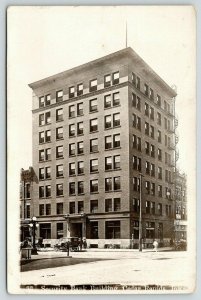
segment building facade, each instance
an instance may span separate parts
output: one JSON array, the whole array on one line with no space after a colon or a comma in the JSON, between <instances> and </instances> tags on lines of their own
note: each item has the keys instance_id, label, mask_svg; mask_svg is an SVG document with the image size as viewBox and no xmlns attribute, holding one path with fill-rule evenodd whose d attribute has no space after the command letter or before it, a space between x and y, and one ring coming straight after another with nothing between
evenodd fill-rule
<instances>
[{"instance_id":1,"label":"building facade","mask_svg":"<svg viewBox=\"0 0 201 300\"><path fill-rule=\"evenodd\" d=\"M186 193L187 195L186 180L186 175L182 174L177 171L175 174L175 178L176 182L175 187L176 187L175 192L175 207L176 205L175 212L175 239L176 241L183 240L187 240L187 200Z\"/></svg>"},{"instance_id":2,"label":"building facade","mask_svg":"<svg viewBox=\"0 0 201 300\"><path fill-rule=\"evenodd\" d=\"M33 198L30 209L31 217L36 216L39 224L37 235L53 245L60 237L78 236L86 239L89 247L106 247L111 244L124 248L138 244L139 230L139 211L141 206L142 218L142 237L144 242L153 241L154 237L165 244L174 236L174 219L175 211L174 196L175 190L173 176L175 168L175 127L174 104L176 92L171 88L130 48L127 48L85 64L30 84L33 91L33 108L32 113L33 135L33 167L38 181L33 182ZM142 173L142 182L139 181ZM140 195L142 200L140 205Z\"/></svg>"}]
</instances>

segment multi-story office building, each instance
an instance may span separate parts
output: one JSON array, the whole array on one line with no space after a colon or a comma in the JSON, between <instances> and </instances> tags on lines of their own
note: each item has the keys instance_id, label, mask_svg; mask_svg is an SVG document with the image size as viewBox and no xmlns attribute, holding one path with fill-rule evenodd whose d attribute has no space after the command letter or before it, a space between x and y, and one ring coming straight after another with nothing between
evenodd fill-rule
<instances>
[{"instance_id":1,"label":"multi-story office building","mask_svg":"<svg viewBox=\"0 0 201 300\"><path fill-rule=\"evenodd\" d=\"M31 216L36 216L39 223L38 235L54 244L58 238L69 236L79 236L87 239L88 246L95 247L105 247L109 244L115 244L121 247L130 247L131 239L138 244L139 228L140 191L142 200L142 236L144 240L151 241L156 238L165 242L170 240L174 234L174 193L173 180L175 149L174 140L174 98L176 94L130 47L66 71L38 81L29 85L33 91L33 167L39 182L33 182L33 199L31 207ZM140 172L142 176L142 189L140 189Z\"/></svg>"}]
</instances>

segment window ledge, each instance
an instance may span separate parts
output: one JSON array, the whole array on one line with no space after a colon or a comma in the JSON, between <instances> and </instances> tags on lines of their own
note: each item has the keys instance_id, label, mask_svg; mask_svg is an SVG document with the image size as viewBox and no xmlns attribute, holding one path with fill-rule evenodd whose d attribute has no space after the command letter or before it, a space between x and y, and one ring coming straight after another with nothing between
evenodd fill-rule
<instances>
[{"instance_id":1,"label":"window ledge","mask_svg":"<svg viewBox=\"0 0 201 300\"><path fill-rule=\"evenodd\" d=\"M96 130L95 131L91 131L89 132L90 134L97 133L100 131Z\"/></svg>"},{"instance_id":2,"label":"window ledge","mask_svg":"<svg viewBox=\"0 0 201 300\"><path fill-rule=\"evenodd\" d=\"M97 192L90 192L90 194L99 194L98 190Z\"/></svg>"},{"instance_id":3,"label":"window ledge","mask_svg":"<svg viewBox=\"0 0 201 300\"><path fill-rule=\"evenodd\" d=\"M56 160L64 159L64 157L58 157L60 158L56 158Z\"/></svg>"}]
</instances>

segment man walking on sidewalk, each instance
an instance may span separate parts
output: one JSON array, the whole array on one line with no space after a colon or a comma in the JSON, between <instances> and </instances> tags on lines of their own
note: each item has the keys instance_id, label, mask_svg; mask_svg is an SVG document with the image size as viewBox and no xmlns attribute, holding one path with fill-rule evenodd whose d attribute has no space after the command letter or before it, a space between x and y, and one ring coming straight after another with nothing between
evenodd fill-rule
<instances>
[{"instance_id":1,"label":"man walking on sidewalk","mask_svg":"<svg viewBox=\"0 0 201 300\"><path fill-rule=\"evenodd\" d=\"M153 243L153 244L155 252L158 252L158 243L155 239Z\"/></svg>"}]
</instances>

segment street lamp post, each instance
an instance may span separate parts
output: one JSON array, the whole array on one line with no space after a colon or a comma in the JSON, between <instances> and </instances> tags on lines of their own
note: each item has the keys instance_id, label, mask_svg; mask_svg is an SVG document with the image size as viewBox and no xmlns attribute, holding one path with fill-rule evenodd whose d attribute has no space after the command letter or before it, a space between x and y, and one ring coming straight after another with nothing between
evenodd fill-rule
<instances>
[{"instance_id":1,"label":"street lamp post","mask_svg":"<svg viewBox=\"0 0 201 300\"><path fill-rule=\"evenodd\" d=\"M140 172L139 176L140 176L140 201L139 205L140 203L139 219L139 251L142 252L142 178L143 176Z\"/></svg>"},{"instance_id":2,"label":"street lamp post","mask_svg":"<svg viewBox=\"0 0 201 300\"><path fill-rule=\"evenodd\" d=\"M31 253L33 255L37 255L38 253L37 254L36 242L35 238L36 232L36 230L39 224L37 222L37 218L34 216L31 221L29 225L32 229L33 245L33 247Z\"/></svg>"}]
</instances>

